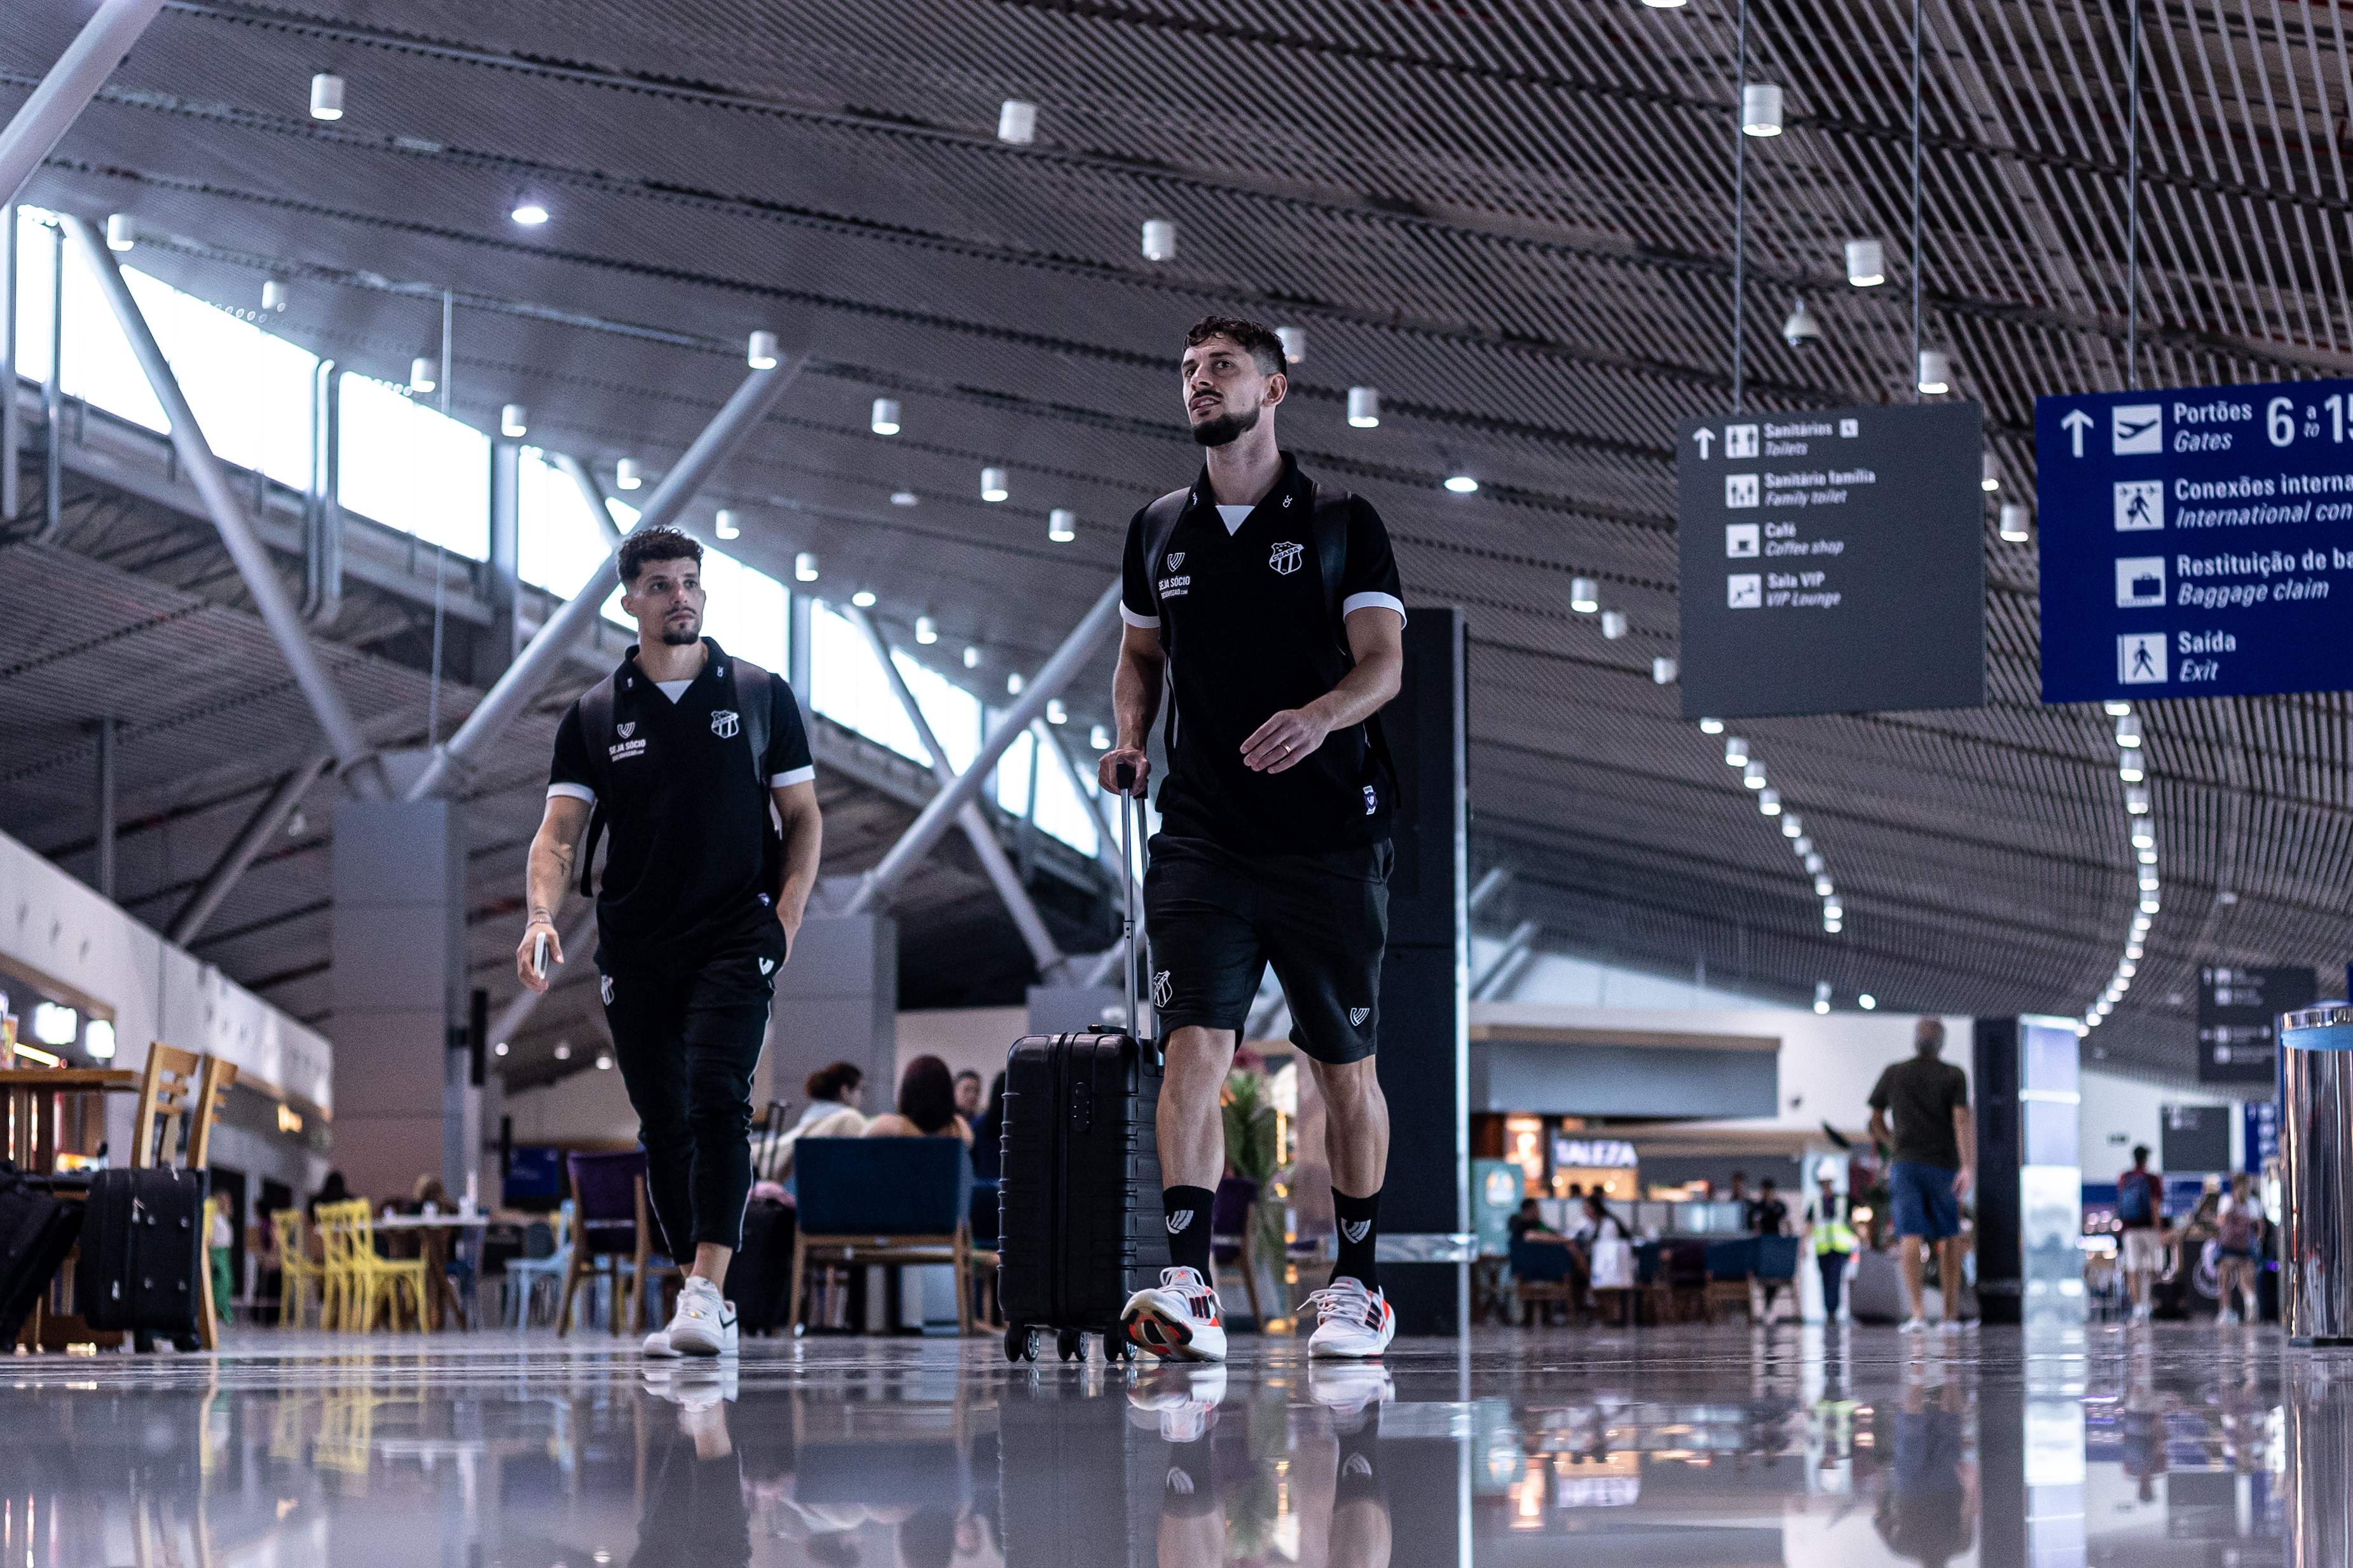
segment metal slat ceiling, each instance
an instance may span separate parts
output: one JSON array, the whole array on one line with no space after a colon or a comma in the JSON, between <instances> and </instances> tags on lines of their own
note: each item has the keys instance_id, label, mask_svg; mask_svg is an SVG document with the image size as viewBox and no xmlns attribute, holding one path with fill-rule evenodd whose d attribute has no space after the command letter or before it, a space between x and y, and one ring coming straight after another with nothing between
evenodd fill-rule
<instances>
[{"instance_id":1,"label":"metal slat ceiling","mask_svg":"<svg viewBox=\"0 0 2353 1568\"><path fill-rule=\"evenodd\" d=\"M1833 939L1782 840L1647 672L1675 636L1671 430L1728 396L1735 7L1725 0L1655 12L1630 0L1434 10L1383 0L1231 6L1203 0L818 0L797 5L356 0L280 6L172 4L26 196L141 220L139 264L204 297L247 308L269 274L295 284L279 331L387 380L437 344L439 289L459 292L458 412L484 425L507 400L531 405L534 437L597 462L668 460L727 395L747 331L769 326L818 359L708 496L746 514L742 553L774 574L815 549L829 592L871 585L893 623L935 616L947 650L979 643L988 682L1034 664L1101 587L1133 507L1191 472L1168 374L1179 330L1222 306L1309 328L1285 442L1389 519L1411 599L1464 605L1474 637L1473 749L1480 853L1524 872L1497 917L1533 917L1580 951L1806 995L1818 978L1907 1007L2075 1012L2106 980L2133 905L2132 869L2105 718L2039 705L2034 555L1988 535L1989 707L1977 711L1766 721L1741 726L1826 854L1849 914ZM2284 378L2353 367L2345 263L2353 61L2336 7L2200 3L2144 8L2137 280L2126 264L2126 33L2116 6L1928 0L1923 66L1923 280L1929 342L1950 350L2014 498L2033 484L2032 396L2122 384L2126 315L2137 286L2144 385ZM1786 134L1748 145L1748 391L1768 409L1908 395L1910 43L1905 9L1839 0L1752 0L1749 76L1786 88ZM2342 695L2157 703L2146 724L2168 894L2136 992L2093 1044L2116 1063L2184 1071L2197 963L2333 962L2348 857ZM0 47L0 110L13 109L79 21L68 0L29 0ZM1569 575L1593 576L1632 626L1617 643L1565 605ZM1886 241L1889 286L1849 289L1840 245L1855 235ZM351 113L330 127L301 112L309 74L344 74ZM174 678L190 706L249 690L197 660ZM1005 97L1041 105L1034 146L993 140ZM1382 428L1349 430L1339 400L1353 383L1382 389ZM1800 354L1772 330L1802 295L1827 335ZM1178 222L1176 261L1138 256L1145 217ZM864 407L878 394L902 400L906 435L871 437ZM1013 469L1010 503L976 500L982 463ZM556 215L535 232L503 216L528 192ZM1044 511L1078 510L1078 542L1048 544ZM89 671L54 669L59 726ZM1459 467L1485 483L1469 499L1438 488ZM1103 716L1103 681L1091 676L1074 717Z\"/></svg>"}]
</instances>

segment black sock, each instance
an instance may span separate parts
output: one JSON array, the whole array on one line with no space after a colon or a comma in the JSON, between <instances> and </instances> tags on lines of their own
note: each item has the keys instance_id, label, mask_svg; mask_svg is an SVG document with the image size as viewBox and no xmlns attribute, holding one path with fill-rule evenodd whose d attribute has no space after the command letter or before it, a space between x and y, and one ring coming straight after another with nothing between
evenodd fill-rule
<instances>
[{"instance_id":1,"label":"black sock","mask_svg":"<svg viewBox=\"0 0 2353 1568\"><path fill-rule=\"evenodd\" d=\"M1364 1197L1352 1197L1334 1188L1333 1197L1339 1250L1331 1280L1348 1276L1360 1280L1368 1291L1379 1289L1376 1252L1379 1191Z\"/></svg>"},{"instance_id":2,"label":"black sock","mask_svg":"<svg viewBox=\"0 0 2353 1568\"><path fill-rule=\"evenodd\" d=\"M1334 1500L1335 1507L1363 1497L1377 1499L1380 1495L1377 1458L1381 1406L1377 1399L1365 1412L1362 1425L1353 1431L1338 1433L1338 1463Z\"/></svg>"},{"instance_id":3,"label":"black sock","mask_svg":"<svg viewBox=\"0 0 2353 1568\"><path fill-rule=\"evenodd\" d=\"M1206 1282L1211 1279L1211 1208L1215 1194L1210 1189L1182 1185L1165 1188L1163 1195L1172 1265L1197 1268Z\"/></svg>"}]
</instances>

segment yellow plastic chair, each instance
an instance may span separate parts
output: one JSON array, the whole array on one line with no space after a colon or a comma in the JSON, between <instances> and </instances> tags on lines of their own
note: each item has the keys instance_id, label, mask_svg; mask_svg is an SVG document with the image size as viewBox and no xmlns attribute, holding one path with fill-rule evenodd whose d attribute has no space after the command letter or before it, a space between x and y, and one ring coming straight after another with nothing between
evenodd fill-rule
<instances>
[{"instance_id":1,"label":"yellow plastic chair","mask_svg":"<svg viewBox=\"0 0 2353 1568\"><path fill-rule=\"evenodd\" d=\"M378 1256L374 1244L372 1206L365 1198L321 1207L319 1213L323 1236L329 1237L327 1269L337 1287L337 1327L347 1331L370 1331L375 1328L379 1306L387 1307L392 1323L397 1326L404 1286L413 1319L420 1332L425 1325L425 1263L422 1258L389 1259Z\"/></svg>"},{"instance_id":2,"label":"yellow plastic chair","mask_svg":"<svg viewBox=\"0 0 2353 1568\"><path fill-rule=\"evenodd\" d=\"M329 1318L325 1267L311 1258L301 1210L290 1206L273 1210L271 1218L281 1278L280 1326L302 1327L306 1292L314 1284L321 1292L320 1327L328 1327Z\"/></svg>"}]
</instances>

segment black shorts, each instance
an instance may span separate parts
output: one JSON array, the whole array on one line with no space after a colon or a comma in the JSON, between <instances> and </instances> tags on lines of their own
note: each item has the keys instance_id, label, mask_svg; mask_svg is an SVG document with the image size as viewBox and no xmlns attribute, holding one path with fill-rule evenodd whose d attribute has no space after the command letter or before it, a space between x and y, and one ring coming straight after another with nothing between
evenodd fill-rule
<instances>
[{"instance_id":1,"label":"black shorts","mask_svg":"<svg viewBox=\"0 0 2353 1568\"><path fill-rule=\"evenodd\" d=\"M1161 1032L1189 1026L1240 1032L1270 962L1293 1012L1292 1041L1315 1060L1339 1065L1370 1058L1377 1047L1378 983L1387 934L1388 881L1395 856L1390 843L1315 854L1243 856L1203 839L1159 834L1151 842L1145 889L1152 1000Z\"/></svg>"}]
</instances>

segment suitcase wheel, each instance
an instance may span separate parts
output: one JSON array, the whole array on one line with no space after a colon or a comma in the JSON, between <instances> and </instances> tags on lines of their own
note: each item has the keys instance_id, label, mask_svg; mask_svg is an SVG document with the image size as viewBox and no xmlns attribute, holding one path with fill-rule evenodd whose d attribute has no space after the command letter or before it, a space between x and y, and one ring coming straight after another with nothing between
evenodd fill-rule
<instances>
[{"instance_id":1,"label":"suitcase wheel","mask_svg":"<svg viewBox=\"0 0 2353 1568\"><path fill-rule=\"evenodd\" d=\"M1005 1353L1009 1363L1035 1362L1038 1358L1040 1347L1040 1337L1038 1329L1017 1324L1008 1327L1004 1342Z\"/></svg>"},{"instance_id":2,"label":"suitcase wheel","mask_svg":"<svg viewBox=\"0 0 2353 1568\"><path fill-rule=\"evenodd\" d=\"M1084 1359L1085 1350L1082 1336L1080 1331L1065 1329L1056 1331L1056 1346L1060 1359L1064 1362Z\"/></svg>"}]
</instances>

